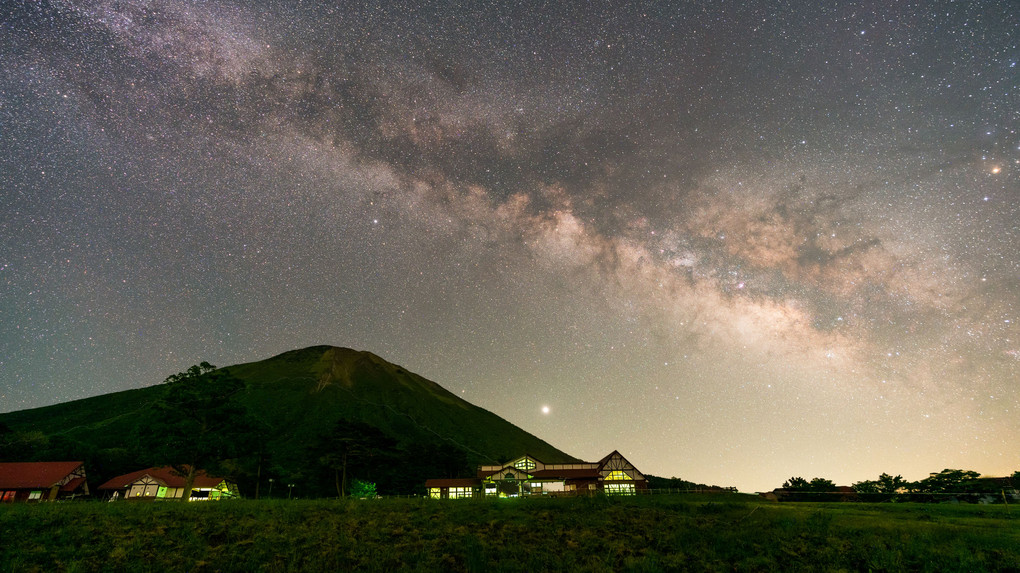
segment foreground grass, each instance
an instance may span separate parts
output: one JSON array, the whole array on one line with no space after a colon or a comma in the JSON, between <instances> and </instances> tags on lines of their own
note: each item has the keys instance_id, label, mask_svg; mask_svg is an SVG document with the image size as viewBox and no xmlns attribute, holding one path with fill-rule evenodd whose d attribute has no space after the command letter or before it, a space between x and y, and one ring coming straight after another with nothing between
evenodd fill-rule
<instances>
[{"instance_id":1,"label":"foreground grass","mask_svg":"<svg viewBox=\"0 0 1020 573\"><path fill-rule=\"evenodd\" d=\"M502 500L244 501L197 504L68 503L0 506L0 572L63 571L473 571L690 571L1020 571L1020 507L1010 516L1008 507L963 505L770 503L746 496L693 497L680 495L651 497Z\"/></svg>"}]
</instances>

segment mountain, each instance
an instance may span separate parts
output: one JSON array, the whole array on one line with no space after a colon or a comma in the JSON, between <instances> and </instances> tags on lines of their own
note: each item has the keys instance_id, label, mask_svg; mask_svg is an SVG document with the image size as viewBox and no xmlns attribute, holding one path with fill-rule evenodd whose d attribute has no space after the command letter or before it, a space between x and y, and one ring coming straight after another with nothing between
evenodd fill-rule
<instances>
[{"instance_id":1,"label":"mountain","mask_svg":"<svg viewBox=\"0 0 1020 573\"><path fill-rule=\"evenodd\" d=\"M244 408L264 428L260 448L264 454L228 466L243 478L276 476L277 481L298 482L307 495L313 492L328 496L329 472L320 467L321 445L340 420L370 426L389 438L392 451L354 469L379 482L382 493L409 493L430 477L450 477L472 473L475 465L511 459L526 453L553 464L577 460L489 411L466 402L439 385L368 352L328 346L317 346L284 353L262 361L235 365L220 369L243 382L243 389L228 398ZM36 458L68 456L93 462L88 470L97 480L146 461L145 445L135 438L154 416L154 405L163 397L166 386L161 384L44 407L0 414L0 423L8 428L4 455Z\"/></svg>"}]
</instances>

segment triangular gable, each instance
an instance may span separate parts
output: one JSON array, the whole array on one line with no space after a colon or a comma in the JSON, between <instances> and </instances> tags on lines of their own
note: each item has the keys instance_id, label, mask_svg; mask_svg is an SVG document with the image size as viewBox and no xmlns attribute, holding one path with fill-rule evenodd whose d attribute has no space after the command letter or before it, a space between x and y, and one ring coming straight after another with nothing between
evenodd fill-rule
<instances>
[{"instance_id":1,"label":"triangular gable","mask_svg":"<svg viewBox=\"0 0 1020 573\"><path fill-rule=\"evenodd\" d=\"M155 468L147 468L112 478L100 485L98 489L103 490L113 490L126 488L146 476L150 476L149 472Z\"/></svg>"},{"instance_id":2,"label":"triangular gable","mask_svg":"<svg viewBox=\"0 0 1020 573\"><path fill-rule=\"evenodd\" d=\"M528 455L526 455L509 462L503 466L505 468L510 467L530 473L543 469L545 464L538 460Z\"/></svg>"},{"instance_id":3,"label":"triangular gable","mask_svg":"<svg viewBox=\"0 0 1020 573\"><path fill-rule=\"evenodd\" d=\"M617 451L615 450L599 461L599 472L604 480L613 481L620 480L624 481L629 480L645 480L645 477L627 460Z\"/></svg>"}]
</instances>

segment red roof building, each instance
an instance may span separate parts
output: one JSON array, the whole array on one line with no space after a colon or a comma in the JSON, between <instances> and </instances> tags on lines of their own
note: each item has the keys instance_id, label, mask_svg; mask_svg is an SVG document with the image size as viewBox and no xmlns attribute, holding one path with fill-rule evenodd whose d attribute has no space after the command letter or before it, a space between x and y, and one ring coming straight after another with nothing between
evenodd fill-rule
<instances>
[{"instance_id":1,"label":"red roof building","mask_svg":"<svg viewBox=\"0 0 1020 573\"><path fill-rule=\"evenodd\" d=\"M83 461L73 461L69 462L22 462L0 463L0 503L7 503L25 501L33 502L72 498L89 494Z\"/></svg>"},{"instance_id":2,"label":"red roof building","mask_svg":"<svg viewBox=\"0 0 1020 573\"><path fill-rule=\"evenodd\" d=\"M143 500L151 501L159 499L178 499L182 497L185 485L185 476L168 466L149 468L115 477L100 485L98 489L102 491L112 499ZM239 496L237 485L221 477L210 476L200 469L195 476L189 501L216 500Z\"/></svg>"},{"instance_id":3,"label":"red roof building","mask_svg":"<svg viewBox=\"0 0 1020 573\"><path fill-rule=\"evenodd\" d=\"M603 493L614 495L632 495L648 489L646 478L616 450L597 462L582 462L562 464L547 464L527 455L502 465L480 466L476 478L452 479L429 479L425 484L429 497L440 499L479 497L515 497L541 495L569 495Z\"/></svg>"}]
</instances>

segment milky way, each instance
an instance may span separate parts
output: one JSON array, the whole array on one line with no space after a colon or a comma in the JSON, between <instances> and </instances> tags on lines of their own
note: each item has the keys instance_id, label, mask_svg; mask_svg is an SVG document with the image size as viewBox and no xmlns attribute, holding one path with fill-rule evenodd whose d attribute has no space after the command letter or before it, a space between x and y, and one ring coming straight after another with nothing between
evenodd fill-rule
<instances>
[{"instance_id":1,"label":"milky way","mask_svg":"<svg viewBox=\"0 0 1020 573\"><path fill-rule=\"evenodd\" d=\"M11 411L152 384L201 360L228 366L319 343L368 350L425 376L580 458L595 459L616 448L647 473L755 490L776 487L793 474L850 483L888 472L915 480L950 466L999 475L1020 469L1020 28L1015 2L855 2L826 7L814 2L587 3L577 9L544 3L392 3L160 0L21 0L0 19L0 411Z\"/></svg>"}]
</instances>

